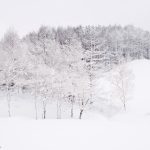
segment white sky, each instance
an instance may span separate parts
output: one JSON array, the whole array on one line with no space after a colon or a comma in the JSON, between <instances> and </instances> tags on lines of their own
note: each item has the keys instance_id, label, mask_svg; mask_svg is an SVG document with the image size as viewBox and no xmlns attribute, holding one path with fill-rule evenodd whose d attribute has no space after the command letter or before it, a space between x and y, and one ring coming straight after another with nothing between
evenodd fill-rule
<instances>
[{"instance_id":1,"label":"white sky","mask_svg":"<svg viewBox=\"0 0 150 150\"><path fill-rule=\"evenodd\" d=\"M94 25L101 24L99 25L119 24L123 25L132 24L136 26L150 31L150 0L0 0L0 38L3 34L9 27L13 27L16 31L17 30L20 35L23 35L33 30L37 30L40 25L58 26L62 26L73 25L71 26L80 25Z\"/></svg>"}]
</instances>

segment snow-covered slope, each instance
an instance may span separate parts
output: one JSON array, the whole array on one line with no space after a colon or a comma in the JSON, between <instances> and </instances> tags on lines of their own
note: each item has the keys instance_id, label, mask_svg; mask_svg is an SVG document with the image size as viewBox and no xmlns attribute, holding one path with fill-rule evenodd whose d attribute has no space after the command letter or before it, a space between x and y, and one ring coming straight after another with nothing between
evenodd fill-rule
<instances>
[{"instance_id":1,"label":"snow-covered slope","mask_svg":"<svg viewBox=\"0 0 150 150\"><path fill-rule=\"evenodd\" d=\"M143 60L136 60L128 63L124 65L120 66L120 68L124 68L130 73L126 76L132 76L129 82L129 89L127 94L129 95L127 99L126 106L126 112L123 111L123 105L122 103L117 96L116 92L113 88L111 81L118 68L113 68L115 69L111 71L106 73L102 76L100 75L99 79L96 82L95 95L97 95L97 100L95 104L95 106L97 109L105 114L109 115L114 113L115 114L119 112L123 112L124 113L119 113L122 115L129 115L127 116L138 115L136 116L150 115L150 61L145 59Z\"/></svg>"},{"instance_id":2,"label":"snow-covered slope","mask_svg":"<svg viewBox=\"0 0 150 150\"><path fill-rule=\"evenodd\" d=\"M133 98L130 102L129 100L129 106L128 106L130 110L131 111L135 113L142 114L149 114L150 112L150 61L148 60L136 60L138 61L134 61L127 65L131 68L133 72L134 76L134 85Z\"/></svg>"}]
</instances>

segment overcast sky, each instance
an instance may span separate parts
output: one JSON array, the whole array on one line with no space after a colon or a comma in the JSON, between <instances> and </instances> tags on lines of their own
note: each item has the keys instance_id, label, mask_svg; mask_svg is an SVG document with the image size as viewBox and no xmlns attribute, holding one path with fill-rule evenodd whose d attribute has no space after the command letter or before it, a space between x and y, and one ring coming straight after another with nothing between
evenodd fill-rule
<instances>
[{"instance_id":1,"label":"overcast sky","mask_svg":"<svg viewBox=\"0 0 150 150\"><path fill-rule=\"evenodd\" d=\"M73 26L80 25L110 25L119 24L123 25L132 24L136 26L150 31L150 0L0 0L0 37L2 37L3 33L10 27L15 29L21 36L25 34L30 31L38 29L40 25L59 26L65 26L69 25Z\"/></svg>"}]
</instances>

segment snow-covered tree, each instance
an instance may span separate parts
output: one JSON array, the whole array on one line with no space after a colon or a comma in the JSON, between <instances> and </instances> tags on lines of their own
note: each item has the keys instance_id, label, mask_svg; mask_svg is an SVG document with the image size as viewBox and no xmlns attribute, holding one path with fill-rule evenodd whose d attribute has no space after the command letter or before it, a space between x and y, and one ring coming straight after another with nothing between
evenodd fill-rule
<instances>
[{"instance_id":1,"label":"snow-covered tree","mask_svg":"<svg viewBox=\"0 0 150 150\"><path fill-rule=\"evenodd\" d=\"M17 33L12 30L9 30L4 36L1 42L1 47L4 52L7 56L4 65L3 63L3 67L2 71L4 75L4 83L6 87L7 98L8 106L8 114L10 118L11 116L11 92L15 86L15 85L14 81L17 75L17 73L16 71L18 66L17 65L19 49L19 44L20 40L17 34Z\"/></svg>"},{"instance_id":2,"label":"snow-covered tree","mask_svg":"<svg viewBox=\"0 0 150 150\"><path fill-rule=\"evenodd\" d=\"M126 66L122 65L118 67L117 67L111 75L111 82L113 86L113 93L117 99L118 97L119 99L123 105L124 110L126 110L127 106L126 105L128 100L130 99L131 93L133 86L133 76L134 78L133 74Z\"/></svg>"}]
</instances>

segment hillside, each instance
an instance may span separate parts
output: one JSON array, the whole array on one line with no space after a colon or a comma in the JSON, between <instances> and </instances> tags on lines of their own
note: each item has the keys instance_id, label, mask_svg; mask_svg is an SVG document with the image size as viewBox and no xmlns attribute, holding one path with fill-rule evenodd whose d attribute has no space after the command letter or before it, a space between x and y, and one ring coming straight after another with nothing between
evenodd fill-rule
<instances>
[{"instance_id":1,"label":"hillside","mask_svg":"<svg viewBox=\"0 0 150 150\"><path fill-rule=\"evenodd\" d=\"M149 115L150 113L150 96L149 92L150 86L150 70L147 68L150 68L150 61L148 60L142 59L144 60L136 60L125 64L115 68L109 72L105 73L102 76L100 72L98 79L97 79L95 83L96 83L95 91L96 99L97 99L94 105L98 112L99 112L107 116L113 116L117 114L125 115L129 114L129 116L136 115L142 116ZM117 74L120 70L124 73L122 77L124 82L128 82L128 84L125 88L126 92L126 111L123 110L123 105L120 99L119 91L116 88L112 83L112 81L116 83L120 84L118 78L121 77Z\"/></svg>"}]
</instances>

